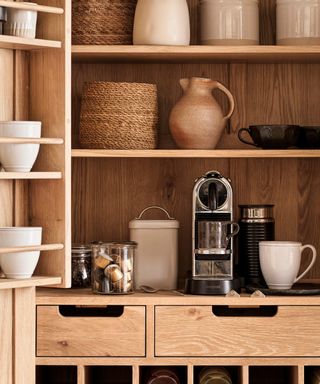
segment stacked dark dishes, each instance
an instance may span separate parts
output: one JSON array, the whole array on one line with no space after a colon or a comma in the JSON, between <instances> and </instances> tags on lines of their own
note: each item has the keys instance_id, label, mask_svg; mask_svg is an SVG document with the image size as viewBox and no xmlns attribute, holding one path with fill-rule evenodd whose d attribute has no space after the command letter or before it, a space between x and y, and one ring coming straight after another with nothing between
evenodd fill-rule
<instances>
[{"instance_id":1,"label":"stacked dark dishes","mask_svg":"<svg viewBox=\"0 0 320 384\"><path fill-rule=\"evenodd\" d=\"M262 275L259 260L259 241L270 241L275 239L275 221L273 217L273 205L262 205L252 204L250 205L239 205L241 212L239 223L240 227L239 238L239 261L241 268L241 273L245 278L246 286L265 287L266 285Z\"/></svg>"},{"instance_id":2,"label":"stacked dark dishes","mask_svg":"<svg viewBox=\"0 0 320 384\"><path fill-rule=\"evenodd\" d=\"M6 22L7 18L7 9L4 7L0 7L0 36L3 32L3 23Z\"/></svg>"}]
</instances>

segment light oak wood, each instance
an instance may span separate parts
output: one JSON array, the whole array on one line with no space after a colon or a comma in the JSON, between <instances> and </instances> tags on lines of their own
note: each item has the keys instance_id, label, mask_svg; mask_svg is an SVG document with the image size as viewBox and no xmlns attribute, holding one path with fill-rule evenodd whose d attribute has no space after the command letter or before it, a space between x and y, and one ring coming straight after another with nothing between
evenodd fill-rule
<instances>
[{"instance_id":1,"label":"light oak wood","mask_svg":"<svg viewBox=\"0 0 320 384\"><path fill-rule=\"evenodd\" d=\"M21 288L37 286L46 286L59 284L61 282L61 278L59 277L36 276L35 276L32 277L28 279L12 279L0 278L0 290L4 290L17 288Z\"/></svg>"},{"instance_id":2,"label":"light oak wood","mask_svg":"<svg viewBox=\"0 0 320 384\"><path fill-rule=\"evenodd\" d=\"M0 144L10 144L8 143L15 144L28 144L32 143L37 144L52 144L50 145L57 144L63 144L63 139L55 138L17 138L1 137L0 140Z\"/></svg>"},{"instance_id":3,"label":"light oak wood","mask_svg":"<svg viewBox=\"0 0 320 384\"><path fill-rule=\"evenodd\" d=\"M188 365L187 370L187 384L194 384L194 369L193 365Z\"/></svg>"},{"instance_id":4,"label":"light oak wood","mask_svg":"<svg viewBox=\"0 0 320 384\"><path fill-rule=\"evenodd\" d=\"M138 365L133 365L132 368L132 384L140 384L140 369Z\"/></svg>"},{"instance_id":5,"label":"light oak wood","mask_svg":"<svg viewBox=\"0 0 320 384\"><path fill-rule=\"evenodd\" d=\"M2 6L10 8L26 10L30 10L34 11L41 12L56 14L60 15L64 13L63 9L62 8L47 6L35 4L28 3L28 2L19 1L0 0L0 6Z\"/></svg>"},{"instance_id":6,"label":"light oak wood","mask_svg":"<svg viewBox=\"0 0 320 384\"><path fill-rule=\"evenodd\" d=\"M190 356L224 356L229 357L234 356L281 356L285 357L292 356L318 356L320 351L317 329L319 325L316 320L320 314L320 307L278 306L278 313L273 317L218 317L213 314L211 306L160 306L155 308L155 355L159 357Z\"/></svg>"},{"instance_id":7,"label":"light oak wood","mask_svg":"<svg viewBox=\"0 0 320 384\"><path fill-rule=\"evenodd\" d=\"M47 245L33 246L25 246L5 248L0 248L0 254L13 253L20 252L39 251L47 251L60 250L64 248L64 244L45 244Z\"/></svg>"},{"instance_id":8,"label":"light oak wood","mask_svg":"<svg viewBox=\"0 0 320 384\"><path fill-rule=\"evenodd\" d=\"M36 50L44 48L61 48L62 45L60 41L47 40L43 39L39 39L25 38L13 36L4 35L0 35L0 48L7 49Z\"/></svg>"},{"instance_id":9,"label":"light oak wood","mask_svg":"<svg viewBox=\"0 0 320 384\"><path fill-rule=\"evenodd\" d=\"M13 367L12 356L13 343L12 334L13 336L12 327L12 320L13 316L12 311L12 292L9 288L5 290L0 290L0 305L1 309L0 314L0 338L1 342L0 355L0 384L12 384L12 371Z\"/></svg>"},{"instance_id":10,"label":"light oak wood","mask_svg":"<svg viewBox=\"0 0 320 384\"><path fill-rule=\"evenodd\" d=\"M35 351L35 302L35 287L28 287L24 288L18 288L14 289L14 316L13 320L14 328L14 383L25 384L35 383L35 354L32 352Z\"/></svg>"},{"instance_id":11,"label":"light oak wood","mask_svg":"<svg viewBox=\"0 0 320 384\"><path fill-rule=\"evenodd\" d=\"M303 63L320 62L320 46L266 46L193 46L145 46L105 45L80 45L78 46L72 46L72 58L74 62L120 62L163 62L172 62L176 63L187 62L216 62L220 63L239 62L256 62L260 63L267 62L271 63L286 62L301 62Z\"/></svg>"},{"instance_id":12,"label":"light oak wood","mask_svg":"<svg viewBox=\"0 0 320 384\"><path fill-rule=\"evenodd\" d=\"M145 308L142 306L125 306L123 314L119 317L65 317L60 314L58 306L37 306L37 356L79 356L107 356L111 357L124 356L145 356Z\"/></svg>"},{"instance_id":13,"label":"light oak wood","mask_svg":"<svg viewBox=\"0 0 320 384\"><path fill-rule=\"evenodd\" d=\"M77 384L87 384L91 383L89 381L88 369L86 366L78 365L77 368Z\"/></svg>"},{"instance_id":14,"label":"light oak wood","mask_svg":"<svg viewBox=\"0 0 320 384\"><path fill-rule=\"evenodd\" d=\"M221 149L211 150L168 150L164 149L152 150L114 150L82 149L72 149L72 157L79 158L158 158L310 158L320 158L320 150L259 150L241 149L243 150L231 149L225 150Z\"/></svg>"},{"instance_id":15,"label":"light oak wood","mask_svg":"<svg viewBox=\"0 0 320 384\"><path fill-rule=\"evenodd\" d=\"M62 138L64 145L49 145L41 148L35 167L35 171L45 170L50 171L62 170L63 174L61 180L39 180L31 182L29 186L29 225L43 227L43 242L48 244L55 243L64 243L64 250L41 255L35 273L42 275L55 276L60 275L62 279L61 287L71 287L71 238L70 234L71 180L70 130L71 112L70 100L71 90L71 62L70 58L71 42L71 2L62 0L53 0L49 5L64 8L64 14L60 16L44 13L39 20L37 27L37 35L41 38L56 39L64 42L61 50L42 50L30 52L30 102L29 107L30 119L42 121L42 136Z\"/></svg>"},{"instance_id":16,"label":"light oak wood","mask_svg":"<svg viewBox=\"0 0 320 384\"><path fill-rule=\"evenodd\" d=\"M21 172L0 172L0 180L11 180L18 179L23 180L21 179L27 180L44 179L48 180L53 179L61 179L62 177L62 173L60 172L31 172L27 173Z\"/></svg>"},{"instance_id":17,"label":"light oak wood","mask_svg":"<svg viewBox=\"0 0 320 384\"><path fill-rule=\"evenodd\" d=\"M241 371L242 380L241 381L242 384L249 384L250 380L249 382L249 367L245 365L243 365Z\"/></svg>"}]
</instances>

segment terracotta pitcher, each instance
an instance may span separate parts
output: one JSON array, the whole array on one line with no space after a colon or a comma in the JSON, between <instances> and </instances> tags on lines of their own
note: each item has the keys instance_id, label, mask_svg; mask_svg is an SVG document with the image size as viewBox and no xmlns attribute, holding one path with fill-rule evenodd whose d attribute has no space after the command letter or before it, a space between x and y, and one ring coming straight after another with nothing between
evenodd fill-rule
<instances>
[{"instance_id":1,"label":"terracotta pitcher","mask_svg":"<svg viewBox=\"0 0 320 384\"><path fill-rule=\"evenodd\" d=\"M182 97L172 109L169 120L169 126L173 137L178 147L188 149L211 149L215 148L219 141L228 120L232 114L234 109L234 100L230 91L217 81L205 78L198 78L194 77L190 79L180 79L180 84L183 89L184 93ZM221 108L212 95L212 91L217 88L224 92L229 99L230 107L228 114L224 116Z\"/></svg>"}]
</instances>

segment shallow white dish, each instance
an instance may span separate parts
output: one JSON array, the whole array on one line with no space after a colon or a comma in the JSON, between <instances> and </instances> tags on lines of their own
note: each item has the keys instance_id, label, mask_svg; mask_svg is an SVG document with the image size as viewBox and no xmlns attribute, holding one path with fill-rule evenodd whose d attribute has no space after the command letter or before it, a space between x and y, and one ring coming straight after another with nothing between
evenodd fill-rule
<instances>
[{"instance_id":1,"label":"shallow white dish","mask_svg":"<svg viewBox=\"0 0 320 384\"><path fill-rule=\"evenodd\" d=\"M35 269L39 259L40 251L33 251L29 252L22 252L6 254L0 254L0 265L3 272L7 278L22 279L31 277ZM42 231L42 227L2 227L0 230L0 248L23 246L41 245Z\"/></svg>"},{"instance_id":2,"label":"shallow white dish","mask_svg":"<svg viewBox=\"0 0 320 384\"><path fill-rule=\"evenodd\" d=\"M40 144L0 144L0 161L6 172L30 172L35 162L39 152ZM41 138L41 122L31 121L0 121L0 137Z\"/></svg>"}]
</instances>

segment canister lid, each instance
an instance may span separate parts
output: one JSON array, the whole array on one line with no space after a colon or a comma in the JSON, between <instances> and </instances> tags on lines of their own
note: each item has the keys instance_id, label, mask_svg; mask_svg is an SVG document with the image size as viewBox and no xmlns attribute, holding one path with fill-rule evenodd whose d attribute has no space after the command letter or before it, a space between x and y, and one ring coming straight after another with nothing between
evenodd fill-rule
<instances>
[{"instance_id":1,"label":"canister lid","mask_svg":"<svg viewBox=\"0 0 320 384\"><path fill-rule=\"evenodd\" d=\"M168 229L179 228L179 222L176 220L148 220L134 219L129 222L129 228L132 229Z\"/></svg>"},{"instance_id":2,"label":"canister lid","mask_svg":"<svg viewBox=\"0 0 320 384\"><path fill-rule=\"evenodd\" d=\"M73 257L82 256L90 256L91 250L90 246L86 244L73 244L72 247L72 253Z\"/></svg>"}]
</instances>

